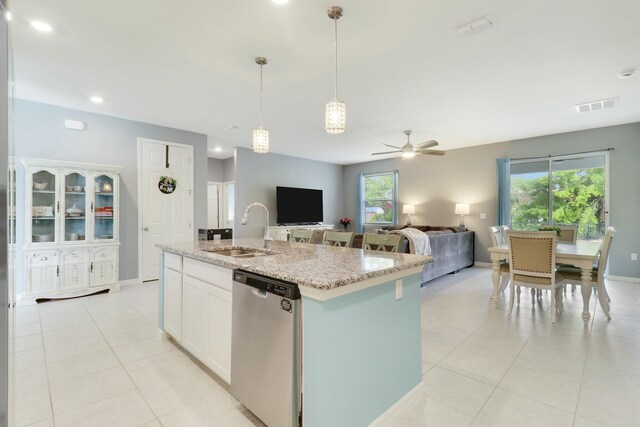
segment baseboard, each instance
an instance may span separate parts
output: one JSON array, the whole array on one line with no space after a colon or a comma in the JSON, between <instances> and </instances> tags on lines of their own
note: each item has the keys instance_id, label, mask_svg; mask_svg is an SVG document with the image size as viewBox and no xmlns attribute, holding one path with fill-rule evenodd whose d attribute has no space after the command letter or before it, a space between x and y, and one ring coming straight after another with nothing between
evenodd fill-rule
<instances>
[{"instance_id":1,"label":"baseboard","mask_svg":"<svg viewBox=\"0 0 640 427\"><path fill-rule=\"evenodd\" d=\"M617 281L629 283L640 284L640 278L632 277L610 275L609 275L605 278L613 281Z\"/></svg>"},{"instance_id":2,"label":"baseboard","mask_svg":"<svg viewBox=\"0 0 640 427\"><path fill-rule=\"evenodd\" d=\"M401 398L369 425L369 427L383 427L392 417L398 417L424 396L424 382L422 381Z\"/></svg>"},{"instance_id":3,"label":"baseboard","mask_svg":"<svg viewBox=\"0 0 640 427\"><path fill-rule=\"evenodd\" d=\"M475 261L474 263L474 267L488 268L492 268L492 263L488 262L481 262Z\"/></svg>"},{"instance_id":4,"label":"baseboard","mask_svg":"<svg viewBox=\"0 0 640 427\"><path fill-rule=\"evenodd\" d=\"M131 285L140 284L141 282L138 278L134 278L134 279L121 280L120 282L121 286L124 285Z\"/></svg>"}]
</instances>

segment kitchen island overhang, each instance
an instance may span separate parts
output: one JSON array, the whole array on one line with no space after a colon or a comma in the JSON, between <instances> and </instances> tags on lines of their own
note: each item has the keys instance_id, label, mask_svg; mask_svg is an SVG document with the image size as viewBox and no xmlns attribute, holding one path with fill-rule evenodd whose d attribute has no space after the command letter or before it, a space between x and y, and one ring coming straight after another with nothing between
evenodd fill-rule
<instances>
[{"instance_id":1,"label":"kitchen island overhang","mask_svg":"<svg viewBox=\"0 0 640 427\"><path fill-rule=\"evenodd\" d=\"M299 284L302 297L302 369L303 417L305 426L365 426L383 419L388 411L420 385L422 376L420 302L421 275L423 264L430 261L429 257L274 241L266 251L262 246L262 239L235 239L159 246L162 251L230 269L239 269ZM221 250L234 248L246 248L269 252L270 255L243 259L217 255L210 250ZM161 315L160 328L165 329Z\"/></svg>"}]
</instances>

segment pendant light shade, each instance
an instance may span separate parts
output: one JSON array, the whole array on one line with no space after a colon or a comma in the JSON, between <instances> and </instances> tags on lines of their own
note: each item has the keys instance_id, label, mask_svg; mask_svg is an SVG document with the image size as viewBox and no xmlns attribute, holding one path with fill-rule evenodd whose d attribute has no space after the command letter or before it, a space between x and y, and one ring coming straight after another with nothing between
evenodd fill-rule
<instances>
[{"instance_id":1,"label":"pendant light shade","mask_svg":"<svg viewBox=\"0 0 640 427\"><path fill-rule=\"evenodd\" d=\"M325 129L328 134L341 134L345 132L346 122L346 104L337 98L335 98L326 104L325 119Z\"/></svg>"},{"instance_id":2,"label":"pendant light shade","mask_svg":"<svg viewBox=\"0 0 640 427\"><path fill-rule=\"evenodd\" d=\"M253 133L253 140L252 147L254 152L262 154L269 152L269 134L268 130L264 129L261 127L254 130Z\"/></svg>"},{"instance_id":3,"label":"pendant light shade","mask_svg":"<svg viewBox=\"0 0 640 427\"><path fill-rule=\"evenodd\" d=\"M253 131L252 149L256 153L264 154L269 152L269 132L262 127L262 103L263 83L262 74L263 66L267 64L267 59L263 57L257 57L255 61L260 67L260 121L259 128Z\"/></svg>"},{"instance_id":4,"label":"pendant light shade","mask_svg":"<svg viewBox=\"0 0 640 427\"><path fill-rule=\"evenodd\" d=\"M328 134L341 134L345 132L346 126L346 104L338 98L338 58L337 54L338 50L337 21L343 14L343 9L338 6L333 6L328 11L328 17L334 21L334 37L335 69L335 75L334 98L326 104L325 115L325 129Z\"/></svg>"}]
</instances>

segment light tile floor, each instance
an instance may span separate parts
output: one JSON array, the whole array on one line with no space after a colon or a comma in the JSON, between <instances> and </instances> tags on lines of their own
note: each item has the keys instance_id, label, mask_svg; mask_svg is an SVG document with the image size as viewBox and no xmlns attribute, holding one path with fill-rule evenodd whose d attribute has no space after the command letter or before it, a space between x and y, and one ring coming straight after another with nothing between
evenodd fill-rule
<instances>
[{"instance_id":1,"label":"light tile floor","mask_svg":"<svg viewBox=\"0 0 640 427\"><path fill-rule=\"evenodd\" d=\"M580 291L566 295L564 309L556 324L551 324L546 294L532 311L531 298L522 294L522 301L511 317L506 316L507 290L498 309L491 306L491 273L489 269L473 268L433 281L422 289L423 395L402 414L386 423L387 427L422 426L638 426L640 412L640 286L618 282L608 282L613 320L607 321L592 298L592 320L586 328L581 321L582 300ZM231 396L226 385L172 343L157 337L157 283L123 286L122 292L14 308L11 312L11 361L12 415L15 426L230 426L263 426L260 422Z\"/></svg>"}]
</instances>

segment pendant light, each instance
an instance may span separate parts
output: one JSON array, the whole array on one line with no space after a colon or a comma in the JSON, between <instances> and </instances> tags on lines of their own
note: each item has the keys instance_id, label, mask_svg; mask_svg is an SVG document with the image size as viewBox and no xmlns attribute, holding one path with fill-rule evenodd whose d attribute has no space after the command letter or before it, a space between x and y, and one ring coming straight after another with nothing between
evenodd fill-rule
<instances>
[{"instance_id":1,"label":"pendant light","mask_svg":"<svg viewBox=\"0 0 640 427\"><path fill-rule=\"evenodd\" d=\"M263 57L256 57L255 61L260 67L260 117L259 128L253 131L253 140L252 147L254 152L263 154L269 152L269 132L262 127L263 93L263 66L267 64L267 59Z\"/></svg>"},{"instance_id":2,"label":"pendant light","mask_svg":"<svg viewBox=\"0 0 640 427\"><path fill-rule=\"evenodd\" d=\"M335 75L334 98L326 104L325 119L325 129L328 134L341 134L345 132L346 122L346 104L338 98L337 90L338 86L338 54L337 20L343 15L343 9L338 6L332 6L328 11L328 15L334 22L334 39L335 61Z\"/></svg>"}]
</instances>

